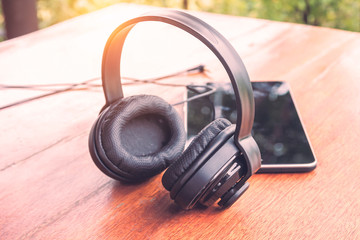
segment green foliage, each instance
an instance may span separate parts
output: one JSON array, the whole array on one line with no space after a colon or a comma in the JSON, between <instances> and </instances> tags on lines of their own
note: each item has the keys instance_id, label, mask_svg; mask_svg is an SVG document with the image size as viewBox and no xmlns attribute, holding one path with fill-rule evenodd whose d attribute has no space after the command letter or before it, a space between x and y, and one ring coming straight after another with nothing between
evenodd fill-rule
<instances>
[{"instance_id":1,"label":"green foliage","mask_svg":"<svg viewBox=\"0 0 360 240\"><path fill-rule=\"evenodd\" d=\"M300 23L336 28L353 31L360 31L360 1L348 0L300 0L296 1L284 0L214 0L210 2L207 2L203 0L196 0L200 10L219 13L261 18L280 21Z\"/></svg>"},{"instance_id":2,"label":"green foliage","mask_svg":"<svg viewBox=\"0 0 360 240\"><path fill-rule=\"evenodd\" d=\"M360 0L51 0L37 0L39 24L40 28L46 27L64 20L118 3L124 2L165 7L174 7L181 8L186 1L189 9L242 16L261 18L280 21L301 23L336 28L353 31L360 31ZM3 25L3 20L1 12L0 15L0 24Z\"/></svg>"}]
</instances>

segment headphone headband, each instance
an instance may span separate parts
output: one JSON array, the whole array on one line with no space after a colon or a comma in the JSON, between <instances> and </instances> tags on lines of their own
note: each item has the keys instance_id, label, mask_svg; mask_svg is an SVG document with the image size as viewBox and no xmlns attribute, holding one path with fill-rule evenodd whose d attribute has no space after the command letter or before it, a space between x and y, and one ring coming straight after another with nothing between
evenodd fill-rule
<instances>
[{"instance_id":1,"label":"headphone headband","mask_svg":"<svg viewBox=\"0 0 360 240\"><path fill-rule=\"evenodd\" d=\"M123 45L128 34L133 27L139 22L154 21L163 22L179 28L191 34L202 42L215 54L222 64L226 71L232 84L236 98L237 119L235 136L239 141L251 136L251 130L253 125L255 110L253 93L249 77L245 67L240 57L230 43L222 35L209 25L201 20L193 16L186 13L174 10L161 10L159 11L151 12L130 20L122 24L113 31L106 44L103 55L102 64L102 82L107 106L119 99L124 97L122 89L120 70L120 64Z\"/></svg>"}]
</instances>

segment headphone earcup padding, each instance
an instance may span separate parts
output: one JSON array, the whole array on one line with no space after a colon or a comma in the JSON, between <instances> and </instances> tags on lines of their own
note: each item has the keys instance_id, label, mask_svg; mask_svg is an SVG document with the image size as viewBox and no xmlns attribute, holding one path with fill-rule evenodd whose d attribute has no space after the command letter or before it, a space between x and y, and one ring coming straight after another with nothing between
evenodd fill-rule
<instances>
[{"instance_id":1,"label":"headphone earcup padding","mask_svg":"<svg viewBox=\"0 0 360 240\"><path fill-rule=\"evenodd\" d=\"M231 122L224 118L220 118L215 120L208 125L203 129L200 132L192 141L191 143L178 160L175 162L167 169L162 178L162 182L164 187L170 192L174 185L182 175L184 173L185 173L201 154L212 140L224 129L231 125Z\"/></svg>"},{"instance_id":2,"label":"headphone earcup padding","mask_svg":"<svg viewBox=\"0 0 360 240\"><path fill-rule=\"evenodd\" d=\"M174 108L160 97L147 95L137 95L118 100L118 101L110 106L99 124L99 132L96 138L97 145L104 154L107 161L120 177L131 182L142 181L161 172L180 156L184 148L186 138L182 120Z\"/></svg>"}]
</instances>

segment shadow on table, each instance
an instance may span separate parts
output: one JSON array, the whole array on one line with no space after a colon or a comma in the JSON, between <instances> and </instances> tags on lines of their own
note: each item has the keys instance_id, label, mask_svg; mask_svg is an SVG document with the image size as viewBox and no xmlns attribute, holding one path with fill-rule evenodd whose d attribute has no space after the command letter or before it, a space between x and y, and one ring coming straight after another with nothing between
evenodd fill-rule
<instances>
[{"instance_id":1,"label":"shadow on table","mask_svg":"<svg viewBox=\"0 0 360 240\"><path fill-rule=\"evenodd\" d=\"M191 210L183 210L171 200L168 192L163 188L158 176L145 182L137 184L128 184L117 182L113 182L106 211L108 212L101 222L102 228L102 233L106 233L106 238L125 238L129 237L158 235L163 233L169 236L169 227L181 232L188 230L182 229L184 224L187 225L191 222L209 222L209 226L213 224L219 224L210 220L215 218L218 219L224 217L230 213L225 211L219 211L219 207L214 205L208 208L198 205ZM240 216L240 222L243 217Z\"/></svg>"}]
</instances>

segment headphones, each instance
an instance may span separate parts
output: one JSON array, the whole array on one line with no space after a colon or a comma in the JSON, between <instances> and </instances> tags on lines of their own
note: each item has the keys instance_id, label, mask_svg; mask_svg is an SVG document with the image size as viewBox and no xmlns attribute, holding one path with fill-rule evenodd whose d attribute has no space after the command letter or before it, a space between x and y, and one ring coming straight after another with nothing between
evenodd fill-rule
<instances>
[{"instance_id":1,"label":"headphones","mask_svg":"<svg viewBox=\"0 0 360 240\"><path fill-rule=\"evenodd\" d=\"M254 97L248 74L242 61L236 51L226 39L212 27L201 20L186 13L174 10L162 10L148 13L125 22L115 29L107 41L103 54L102 65L102 81L106 102L91 130L89 140L89 148L91 156L97 167L108 176L117 180L128 182L138 182L143 181L161 172L169 166L162 178L163 185L170 193L171 198L184 209L190 209L198 202L208 207L219 200L218 204L222 207L227 207L233 204L244 192L248 187L247 179L260 168L261 160L259 149L251 134L254 117ZM193 140L187 149L183 153L186 137L182 120L172 106L157 96L139 95L124 98L121 81L120 70L120 64L122 49L126 38L130 30L139 22L155 21L163 22L179 28L191 34L205 44L217 57L225 68L233 87L236 98L237 121L235 126L225 119L216 119L202 130Z\"/></svg>"}]
</instances>

